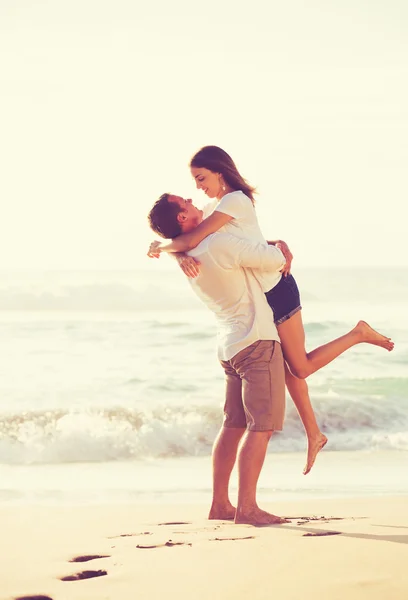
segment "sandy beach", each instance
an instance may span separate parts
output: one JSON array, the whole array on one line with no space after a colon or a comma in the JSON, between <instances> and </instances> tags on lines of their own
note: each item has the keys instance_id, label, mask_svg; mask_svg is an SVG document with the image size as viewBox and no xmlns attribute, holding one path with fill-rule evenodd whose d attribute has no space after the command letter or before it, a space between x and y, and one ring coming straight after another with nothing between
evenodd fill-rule
<instances>
[{"instance_id":1,"label":"sandy beach","mask_svg":"<svg viewBox=\"0 0 408 600\"><path fill-rule=\"evenodd\" d=\"M374 497L342 500L329 499L279 503L262 507L291 519L291 524L260 528L220 521L207 521L207 505L40 507L4 507L0 510L1 530L0 599L5 600L24 598L63 600L158 598L198 599L267 598L291 599L325 597L332 599L406 599L408 594L408 497Z\"/></svg>"}]
</instances>

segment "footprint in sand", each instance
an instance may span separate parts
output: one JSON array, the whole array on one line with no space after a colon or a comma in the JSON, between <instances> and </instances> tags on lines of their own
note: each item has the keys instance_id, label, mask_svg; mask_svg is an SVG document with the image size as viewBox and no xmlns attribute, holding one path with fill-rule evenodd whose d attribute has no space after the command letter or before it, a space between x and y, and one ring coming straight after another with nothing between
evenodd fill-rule
<instances>
[{"instance_id":1,"label":"footprint in sand","mask_svg":"<svg viewBox=\"0 0 408 600\"><path fill-rule=\"evenodd\" d=\"M107 571L103 570L94 571L90 570L86 570L88 571L79 572L79 573L60 578L61 581L75 581L87 579L104 576L108 574Z\"/></svg>"},{"instance_id":2,"label":"footprint in sand","mask_svg":"<svg viewBox=\"0 0 408 600\"><path fill-rule=\"evenodd\" d=\"M152 535L152 532L146 531L145 532L133 533L122 534L115 536L110 536L106 539L114 539L124 537L131 537L145 535Z\"/></svg>"},{"instance_id":3,"label":"footprint in sand","mask_svg":"<svg viewBox=\"0 0 408 600\"><path fill-rule=\"evenodd\" d=\"M186 542L173 542L172 540L168 540L168 541L162 544L152 545L137 545L136 548L141 549L153 549L163 547L167 547L182 546L184 545L192 547L192 543Z\"/></svg>"},{"instance_id":4,"label":"footprint in sand","mask_svg":"<svg viewBox=\"0 0 408 600\"><path fill-rule=\"evenodd\" d=\"M68 562L74 563L79 562L87 562L93 560L104 558L108 558L111 556L109 555L82 555L84 556L79 556L72 559Z\"/></svg>"},{"instance_id":5,"label":"footprint in sand","mask_svg":"<svg viewBox=\"0 0 408 600\"><path fill-rule=\"evenodd\" d=\"M189 525L193 523L189 522L162 522L164 523L159 523L158 526L175 525Z\"/></svg>"},{"instance_id":6,"label":"footprint in sand","mask_svg":"<svg viewBox=\"0 0 408 600\"><path fill-rule=\"evenodd\" d=\"M328 531L326 532L313 532L303 534L303 537L317 537L326 536L339 535L343 532L332 531Z\"/></svg>"},{"instance_id":7,"label":"footprint in sand","mask_svg":"<svg viewBox=\"0 0 408 600\"><path fill-rule=\"evenodd\" d=\"M323 516L319 517L315 516L306 517L302 516L300 517L285 517L288 519L295 520L299 519L299 520L296 525L304 525L312 521L314 522L316 521L328 523L335 520L344 520L344 518L340 517L327 517Z\"/></svg>"},{"instance_id":8,"label":"footprint in sand","mask_svg":"<svg viewBox=\"0 0 408 600\"><path fill-rule=\"evenodd\" d=\"M53 600L51 597L43 595L31 595L29 596L20 597L13 599L16 600Z\"/></svg>"}]
</instances>

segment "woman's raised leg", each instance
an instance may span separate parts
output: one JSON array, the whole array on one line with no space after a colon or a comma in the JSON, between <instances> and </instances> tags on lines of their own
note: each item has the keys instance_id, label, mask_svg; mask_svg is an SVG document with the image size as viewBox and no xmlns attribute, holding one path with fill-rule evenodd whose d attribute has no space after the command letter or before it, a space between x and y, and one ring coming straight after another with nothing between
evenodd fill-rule
<instances>
[{"instance_id":1,"label":"woman's raised leg","mask_svg":"<svg viewBox=\"0 0 408 600\"><path fill-rule=\"evenodd\" d=\"M306 432L308 444L308 448L306 465L303 472L305 474L309 473L315 461L318 452L324 447L327 442L327 437L320 431L310 399L308 389L307 381L294 377L285 362L285 375L286 385L290 395L296 407Z\"/></svg>"},{"instance_id":2,"label":"woman's raised leg","mask_svg":"<svg viewBox=\"0 0 408 600\"><path fill-rule=\"evenodd\" d=\"M301 313L301 310L294 314L294 315L284 322L277 326L282 346L284 357L293 375L298 378L304 379L321 368L325 366L354 345L365 342L382 347L390 351L394 348L394 343L388 338L379 333L373 329L364 321L359 321L357 325L350 331L346 334L338 338L307 353L305 349L305 336Z\"/></svg>"}]
</instances>

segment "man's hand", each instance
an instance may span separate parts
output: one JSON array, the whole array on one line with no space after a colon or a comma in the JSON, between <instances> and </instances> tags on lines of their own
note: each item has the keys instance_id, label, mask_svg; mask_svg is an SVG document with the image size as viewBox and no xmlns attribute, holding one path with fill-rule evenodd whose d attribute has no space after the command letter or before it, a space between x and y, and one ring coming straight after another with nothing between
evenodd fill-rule
<instances>
[{"instance_id":1,"label":"man's hand","mask_svg":"<svg viewBox=\"0 0 408 600\"><path fill-rule=\"evenodd\" d=\"M277 240L275 241L270 241L266 242L270 245L273 245L279 249L280 249L285 258L286 262L281 272L285 277L290 274L292 259L293 261L293 256L287 244L282 240Z\"/></svg>"},{"instance_id":2,"label":"man's hand","mask_svg":"<svg viewBox=\"0 0 408 600\"><path fill-rule=\"evenodd\" d=\"M177 258L177 260L179 265L187 277L191 278L195 278L199 275L200 267L199 269L200 262L192 257L183 255Z\"/></svg>"},{"instance_id":3,"label":"man's hand","mask_svg":"<svg viewBox=\"0 0 408 600\"><path fill-rule=\"evenodd\" d=\"M147 255L148 256L152 258L159 258L160 256L161 250L161 246L162 242L158 241L153 241L150 245Z\"/></svg>"}]
</instances>

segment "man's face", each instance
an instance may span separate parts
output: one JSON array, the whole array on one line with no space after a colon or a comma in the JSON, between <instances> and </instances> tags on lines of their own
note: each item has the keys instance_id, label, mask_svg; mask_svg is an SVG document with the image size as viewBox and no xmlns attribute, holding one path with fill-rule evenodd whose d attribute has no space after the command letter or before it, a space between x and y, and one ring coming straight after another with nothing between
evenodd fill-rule
<instances>
[{"instance_id":1,"label":"man's face","mask_svg":"<svg viewBox=\"0 0 408 600\"><path fill-rule=\"evenodd\" d=\"M185 199L179 196L173 195L169 195L168 201L177 203L182 210L178 216L178 220L183 231L185 233L195 228L202 221L203 215L203 211L194 206L191 199Z\"/></svg>"}]
</instances>

